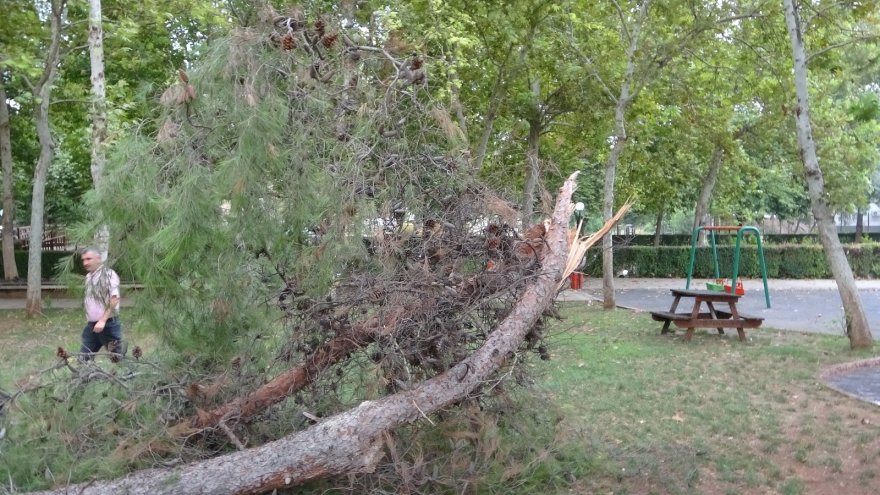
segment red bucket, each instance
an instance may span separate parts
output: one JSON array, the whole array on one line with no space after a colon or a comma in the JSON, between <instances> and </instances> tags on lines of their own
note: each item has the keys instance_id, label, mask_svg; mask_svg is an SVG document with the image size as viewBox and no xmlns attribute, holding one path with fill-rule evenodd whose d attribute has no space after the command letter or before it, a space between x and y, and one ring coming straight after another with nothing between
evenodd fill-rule
<instances>
[{"instance_id":1,"label":"red bucket","mask_svg":"<svg viewBox=\"0 0 880 495\"><path fill-rule=\"evenodd\" d=\"M736 286L735 294L741 296L745 294L743 285L741 281L737 281ZM726 293L731 293L731 286L728 282L724 284L724 289Z\"/></svg>"},{"instance_id":2,"label":"red bucket","mask_svg":"<svg viewBox=\"0 0 880 495\"><path fill-rule=\"evenodd\" d=\"M580 272L572 272L569 277L570 283L570 288L574 290L578 290L582 288L584 276L584 274Z\"/></svg>"}]
</instances>

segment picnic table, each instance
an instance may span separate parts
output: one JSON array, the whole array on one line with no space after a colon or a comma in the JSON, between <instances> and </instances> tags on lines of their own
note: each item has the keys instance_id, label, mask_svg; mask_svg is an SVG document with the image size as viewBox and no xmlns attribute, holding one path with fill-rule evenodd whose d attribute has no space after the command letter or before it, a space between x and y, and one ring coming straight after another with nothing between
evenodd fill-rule
<instances>
[{"instance_id":1,"label":"picnic table","mask_svg":"<svg viewBox=\"0 0 880 495\"><path fill-rule=\"evenodd\" d=\"M683 339L689 342L696 328L716 328L720 334L724 334L724 328L736 328L741 341L745 340L744 328L758 328L763 321L762 317L743 314L737 310L736 304L741 296L734 293L706 290L671 289L673 301L669 311L651 311L653 320L664 322L661 334L666 334L670 332L670 323L674 323L677 327L688 329ZM693 297L693 308L688 312L677 312L679 304L683 298L689 299ZM727 310L715 307L716 304L727 304ZM701 311L704 304L707 311Z\"/></svg>"}]
</instances>

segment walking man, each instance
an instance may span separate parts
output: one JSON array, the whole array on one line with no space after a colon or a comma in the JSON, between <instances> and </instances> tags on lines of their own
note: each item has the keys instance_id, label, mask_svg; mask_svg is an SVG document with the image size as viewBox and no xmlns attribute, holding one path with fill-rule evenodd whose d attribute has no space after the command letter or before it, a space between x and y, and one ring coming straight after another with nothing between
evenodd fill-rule
<instances>
[{"instance_id":1,"label":"walking man","mask_svg":"<svg viewBox=\"0 0 880 495\"><path fill-rule=\"evenodd\" d=\"M104 347L111 353L124 355L125 351L122 341L122 328L119 320L120 282L118 274L110 268L105 266L97 249L87 248L81 252L81 259L86 272L84 306L87 323L83 330L81 350L85 360L91 359L92 355ZM119 356L111 355L111 360L117 361Z\"/></svg>"}]
</instances>

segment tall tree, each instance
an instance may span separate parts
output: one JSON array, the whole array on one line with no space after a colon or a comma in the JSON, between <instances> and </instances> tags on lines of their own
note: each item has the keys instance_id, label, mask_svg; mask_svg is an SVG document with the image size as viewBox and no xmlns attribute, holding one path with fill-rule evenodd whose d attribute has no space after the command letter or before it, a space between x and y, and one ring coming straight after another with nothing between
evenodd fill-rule
<instances>
[{"instance_id":1,"label":"tall tree","mask_svg":"<svg viewBox=\"0 0 880 495\"><path fill-rule=\"evenodd\" d=\"M36 104L34 117L40 146L40 154L34 171L30 232L26 304L26 311L29 316L35 316L42 311L41 287L42 281L41 262L46 180L49 167L53 159L55 146L49 120L49 108L53 86L57 76L60 59L60 47L67 0L51 0L48 18L50 25L50 37L41 75L34 85L29 83Z\"/></svg>"},{"instance_id":2,"label":"tall tree","mask_svg":"<svg viewBox=\"0 0 880 495\"><path fill-rule=\"evenodd\" d=\"M88 39L90 58L92 99L91 112L92 129L91 134L91 175L95 189L99 188L103 174L105 162L105 143L107 136L107 126L104 61L102 18L101 0L89 0L89 9L88 22L89 34ZM102 258L107 257L109 233L104 225L98 230L97 242Z\"/></svg>"},{"instance_id":3,"label":"tall tree","mask_svg":"<svg viewBox=\"0 0 880 495\"><path fill-rule=\"evenodd\" d=\"M620 35L625 44L625 67L618 86L614 89L604 81L598 70L594 61L595 57L580 50L580 57L589 73L599 81L605 89L606 96L613 102L613 130L608 138L611 148L604 165L604 174L602 208L603 219L610 219L613 215L615 192L615 183L618 163L628 138L626 130L627 112L633 100L637 96L645 81L638 78L636 71L638 62L637 57L642 39L642 33L648 18L650 0L640 0L632 10L624 9L618 2L612 2L619 20ZM612 236L603 239L602 251L603 267L603 307L607 309L616 308L614 289L613 245Z\"/></svg>"},{"instance_id":4,"label":"tall tree","mask_svg":"<svg viewBox=\"0 0 880 495\"><path fill-rule=\"evenodd\" d=\"M794 78L797 100L797 106L794 113L799 147L810 197L812 212L815 219L820 240L833 275L837 283L844 309L846 324L846 331L853 349L871 348L874 342L852 271L839 240L833 214L826 201L825 183L817 154L811 125L808 83L807 57L801 21L795 0L783 0L785 18L791 43Z\"/></svg>"},{"instance_id":5,"label":"tall tree","mask_svg":"<svg viewBox=\"0 0 880 495\"><path fill-rule=\"evenodd\" d=\"M13 222L14 207L13 194L13 166L11 148L11 140L9 112L5 87L4 74L0 71L0 164L2 164L2 180L3 184L2 203L3 214L2 219L2 256L5 280L13 280L18 278L18 273L14 255Z\"/></svg>"}]
</instances>

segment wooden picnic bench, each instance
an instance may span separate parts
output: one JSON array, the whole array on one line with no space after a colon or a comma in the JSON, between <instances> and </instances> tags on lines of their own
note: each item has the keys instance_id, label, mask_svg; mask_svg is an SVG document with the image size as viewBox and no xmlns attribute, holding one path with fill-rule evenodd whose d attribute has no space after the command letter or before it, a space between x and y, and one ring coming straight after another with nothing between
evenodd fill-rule
<instances>
[{"instance_id":1,"label":"wooden picnic bench","mask_svg":"<svg viewBox=\"0 0 880 495\"><path fill-rule=\"evenodd\" d=\"M724 328L736 328L741 341L745 340L744 328L757 328L764 322L762 317L744 314L737 310L736 304L741 296L725 292L704 290L670 289L674 299L669 311L651 311L653 320L664 322L661 334L667 334L671 323L678 327L688 329L683 340L690 341L696 328L716 328L720 334L724 334ZM694 298L693 308L688 312L676 312L682 298ZM717 303L726 303L728 311L714 308ZM700 311L705 303L706 311Z\"/></svg>"}]
</instances>

